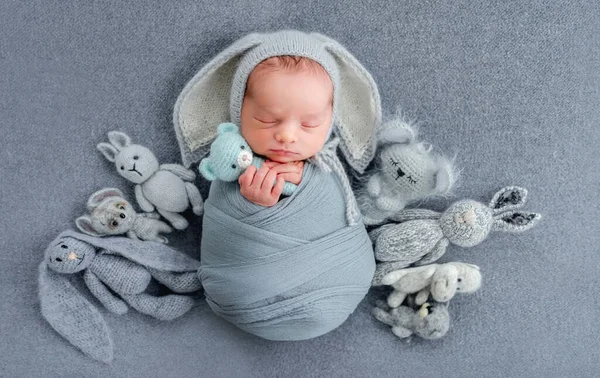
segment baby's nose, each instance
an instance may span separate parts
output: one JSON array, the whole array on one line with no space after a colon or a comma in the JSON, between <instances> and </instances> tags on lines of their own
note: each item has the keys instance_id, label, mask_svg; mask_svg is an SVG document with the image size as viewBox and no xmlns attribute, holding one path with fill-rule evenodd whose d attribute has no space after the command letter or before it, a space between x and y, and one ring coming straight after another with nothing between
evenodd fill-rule
<instances>
[{"instance_id":1,"label":"baby's nose","mask_svg":"<svg viewBox=\"0 0 600 378\"><path fill-rule=\"evenodd\" d=\"M290 130L281 130L276 133L275 137L278 142L283 143L292 143L296 141L296 136L294 132Z\"/></svg>"}]
</instances>

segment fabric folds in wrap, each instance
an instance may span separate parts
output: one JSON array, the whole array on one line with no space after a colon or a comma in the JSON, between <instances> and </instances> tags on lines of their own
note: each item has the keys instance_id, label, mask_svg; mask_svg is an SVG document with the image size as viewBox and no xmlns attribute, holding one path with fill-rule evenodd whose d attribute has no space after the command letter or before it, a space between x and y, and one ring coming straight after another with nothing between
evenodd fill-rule
<instances>
[{"instance_id":1,"label":"fabric folds in wrap","mask_svg":"<svg viewBox=\"0 0 600 378\"><path fill-rule=\"evenodd\" d=\"M205 207L201 248L201 260L200 275L208 303L215 313L249 333L271 340L301 340L316 337L337 328L352 313L369 289L375 268L372 246L362 222L349 227L345 215L346 206L342 189L336 175L322 170L306 162L302 181L293 195L279 201L275 206L268 208L251 203L242 196L237 183L213 181Z\"/></svg>"}]
</instances>

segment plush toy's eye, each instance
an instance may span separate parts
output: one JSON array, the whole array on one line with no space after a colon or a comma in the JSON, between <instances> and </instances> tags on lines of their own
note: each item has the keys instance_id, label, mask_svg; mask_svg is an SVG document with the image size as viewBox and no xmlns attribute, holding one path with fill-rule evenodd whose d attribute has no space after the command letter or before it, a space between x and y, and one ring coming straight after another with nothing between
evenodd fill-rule
<instances>
[{"instance_id":1,"label":"plush toy's eye","mask_svg":"<svg viewBox=\"0 0 600 378\"><path fill-rule=\"evenodd\" d=\"M462 279L460 278L459 277L457 281L459 282L462 282Z\"/></svg>"},{"instance_id":2,"label":"plush toy's eye","mask_svg":"<svg viewBox=\"0 0 600 378\"><path fill-rule=\"evenodd\" d=\"M118 227L118 222L116 221L112 221L111 225L116 227L117 225Z\"/></svg>"},{"instance_id":3,"label":"plush toy's eye","mask_svg":"<svg viewBox=\"0 0 600 378\"><path fill-rule=\"evenodd\" d=\"M242 150L246 148L244 147L246 146L242 145L240 147Z\"/></svg>"},{"instance_id":4,"label":"plush toy's eye","mask_svg":"<svg viewBox=\"0 0 600 378\"><path fill-rule=\"evenodd\" d=\"M137 155L133 157L134 160L138 160L139 158Z\"/></svg>"},{"instance_id":5,"label":"plush toy's eye","mask_svg":"<svg viewBox=\"0 0 600 378\"><path fill-rule=\"evenodd\" d=\"M232 168L235 169L237 168L237 165L236 164L232 164Z\"/></svg>"},{"instance_id":6,"label":"plush toy's eye","mask_svg":"<svg viewBox=\"0 0 600 378\"><path fill-rule=\"evenodd\" d=\"M124 166L121 166L120 169L123 170L124 170Z\"/></svg>"},{"instance_id":7,"label":"plush toy's eye","mask_svg":"<svg viewBox=\"0 0 600 378\"><path fill-rule=\"evenodd\" d=\"M60 258L56 258L55 261L62 262L62 259Z\"/></svg>"},{"instance_id":8,"label":"plush toy's eye","mask_svg":"<svg viewBox=\"0 0 600 378\"><path fill-rule=\"evenodd\" d=\"M121 210L125 210L125 207L124 206L120 204L116 204L115 206L119 209Z\"/></svg>"},{"instance_id":9,"label":"plush toy's eye","mask_svg":"<svg viewBox=\"0 0 600 378\"><path fill-rule=\"evenodd\" d=\"M390 162L393 166L397 166L399 163L390 158Z\"/></svg>"},{"instance_id":10,"label":"plush toy's eye","mask_svg":"<svg viewBox=\"0 0 600 378\"><path fill-rule=\"evenodd\" d=\"M66 245L61 245L61 248L66 249L68 249L68 246Z\"/></svg>"},{"instance_id":11,"label":"plush toy's eye","mask_svg":"<svg viewBox=\"0 0 600 378\"><path fill-rule=\"evenodd\" d=\"M121 219L122 217L123 219L126 218L126 215L122 213L119 215Z\"/></svg>"}]
</instances>

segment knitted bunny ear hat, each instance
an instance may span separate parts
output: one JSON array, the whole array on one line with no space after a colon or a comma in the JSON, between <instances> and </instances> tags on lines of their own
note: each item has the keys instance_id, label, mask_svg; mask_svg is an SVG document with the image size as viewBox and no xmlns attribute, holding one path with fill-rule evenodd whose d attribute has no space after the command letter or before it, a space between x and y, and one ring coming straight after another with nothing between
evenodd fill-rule
<instances>
[{"instance_id":1,"label":"knitted bunny ear hat","mask_svg":"<svg viewBox=\"0 0 600 378\"><path fill-rule=\"evenodd\" d=\"M331 78L334 89L333 112L331 129L340 137L340 148L349 164L356 170L362 173L374 156L376 132L381 122L381 105L378 89L373 79L366 69L342 46L338 42L317 33L308 33L292 30L285 30L272 33L252 33L240 39L216 56L193 77L180 94L174 107L174 125L181 151L183 164L187 167L203 158L209 151L210 145L217 135L217 125L228 120L239 125L242 103L248 77L252 71L260 62L273 56L288 55L301 56L314 60L324 68Z\"/></svg>"}]
</instances>

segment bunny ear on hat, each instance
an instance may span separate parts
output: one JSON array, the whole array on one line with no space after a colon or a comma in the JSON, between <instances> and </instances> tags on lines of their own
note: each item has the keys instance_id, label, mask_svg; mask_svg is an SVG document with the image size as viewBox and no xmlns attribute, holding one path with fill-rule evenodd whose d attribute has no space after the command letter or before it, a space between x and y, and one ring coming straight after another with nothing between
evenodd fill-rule
<instances>
[{"instance_id":1,"label":"bunny ear on hat","mask_svg":"<svg viewBox=\"0 0 600 378\"><path fill-rule=\"evenodd\" d=\"M96 237L83 234L70 230L64 232L62 235L71 237L89 243L97 248L106 250L107 252L117 254L146 267L162 271L177 272L187 272L199 270L200 262L184 254L159 242L134 240L126 237Z\"/></svg>"},{"instance_id":2,"label":"bunny ear on hat","mask_svg":"<svg viewBox=\"0 0 600 378\"><path fill-rule=\"evenodd\" d=\"M377 87L372 77L360 63L343 47L337 42L317 33L308 34L294 30L284 30L273 33L265 34L252 33L239 40L215 57L195 75L185 87L179 96L174 109L174 124L182 155L183 164L187 167L198 161L209 151L210 145L217 134L217 126L224 121L239 123L242 101L248 76L255 66L263 60L273 56L292 55L307 57L321 64L331 77L334 87L334 112L333 123L341 140L340 147L349 164L358 171L362 173L375 154L375 135L381 121L381 104Z\"/></svg>"},{"instance_id":3,"label":"bunny ear on hat","mask_svg":"<svg viewBox=\"0 0 600 378\"><path fill-rule=\"evenodd\" d=\"M337 92L336 109L336 131L341 139L340 147L347 161L356 170L362 174L375 155L376 143L376 136L381 124L381 102L377 86L371 75L349 51L336 41L318 33L310 34L323 42L325 50L333 56L339 72L339 88Z\"/></svg>"},{"instance_id":4,"label":"bunny ear on hat","mask_svg":"<svg viewBox=\"0 0 600 378\"><path fill-rule=\"evenodd\" d=\"M63 337L86 354L94 359L108 363L113 360L113 343L107 326L101 314L69 281L68 276L49 270L45 260L39 265L39 294L42 315L55 330Z\"/></svg>"},{"instance_id":5,"label":"bunny ear on hat","mask_svg":"<svg viewBox=\"0 0 600 378\"><path fill-rule=\"evenodd\" d=\"M177 99L174 109L173 121L181 152L183 165L188 167L193 163L199 161L209 150L210 145L216 136L218 125L229 119L229 104L231 93L232 79L237 68L238 63L244 52L260 43L262 37L258 34L250 34L239 40L216 56L199 71L187 84Z\"/></svg>"}]
</instances>

